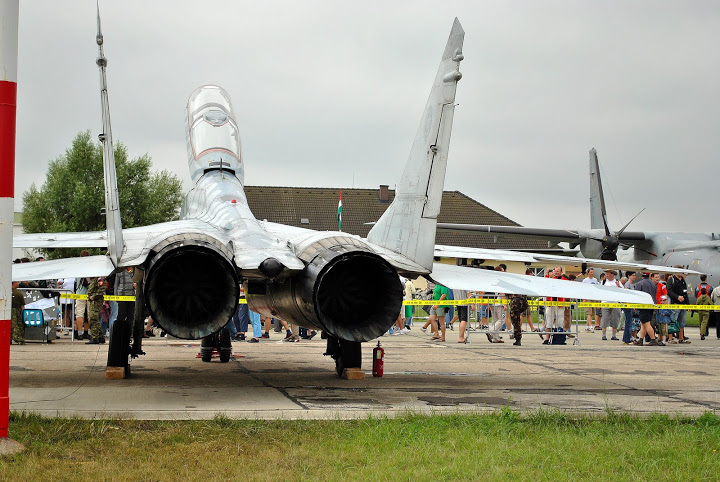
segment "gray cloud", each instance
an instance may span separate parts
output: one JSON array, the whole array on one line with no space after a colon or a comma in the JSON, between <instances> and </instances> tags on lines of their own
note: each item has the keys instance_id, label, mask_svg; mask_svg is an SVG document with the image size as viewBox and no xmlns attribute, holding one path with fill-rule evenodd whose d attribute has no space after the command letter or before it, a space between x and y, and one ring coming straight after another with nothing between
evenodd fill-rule
<instances>
[{"instance_id":1,"label":"gray cloud","mask_svg":"<svg viewBox=\"0 0 720 482\"><path fill-rule=\"evenodd\" d=\"M633 224L632 229L713 231L712 215L699 208L710 203L719 172L711 141L718 130L719 5L714 2L486 2L333 2L130 1L101 3L114 138L128 145L131 155L151 154L155 168L172 170L189 184L185 157L184 107L191 90L204 83L219 83L231 93L241 130L249 184L354 187L370 187L398 181L454 16L458 16L467 32L446 188L459 190L526 226L588 227L587 151L592 147L599 149L612 226L618 228L644 206L649 209ZM87 0L59 2L21 1L20 20L16 197L33 183L42 184L48 161L62 154L78 131L89 129L99 133L100 115L95 37L95 3Z\"/></svg>"}]
</instances>

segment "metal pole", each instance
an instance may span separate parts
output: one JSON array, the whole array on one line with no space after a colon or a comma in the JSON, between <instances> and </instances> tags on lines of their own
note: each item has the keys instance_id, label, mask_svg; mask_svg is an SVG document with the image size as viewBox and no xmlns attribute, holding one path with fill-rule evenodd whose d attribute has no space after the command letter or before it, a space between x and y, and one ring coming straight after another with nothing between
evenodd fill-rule
<instances>
[{"instance_id":1,"label":"metal pole","mask_svg":"<svg viewBox=\"0 0 720 482\"><path fill-rule=\"evenodd\" d=\"M9 368L10 352L12 292L12 235L14 208L15 152L17 82L18 26L19 0L0 0L0 438L7 439L9 423Z\"/></svg>"}]
</instances>

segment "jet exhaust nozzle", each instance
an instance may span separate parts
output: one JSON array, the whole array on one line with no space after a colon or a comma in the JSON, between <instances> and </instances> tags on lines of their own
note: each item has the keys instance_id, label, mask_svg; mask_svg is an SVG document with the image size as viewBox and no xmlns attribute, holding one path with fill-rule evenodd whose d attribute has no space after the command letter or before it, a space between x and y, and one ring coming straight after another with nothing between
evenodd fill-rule
<instances>
[{"instance_id":1,"label":"jet exhaust nozzle","mask_svg":"<svg viewBox=\"0 0 720 482\"><path fill-rule=\"evenodd\" d=\"M200 339L218 331L225 326L237 309L239 296L239 284L230 253L211 238L200 239L183 236L170 238L152 259L146 272L145 297L149 311L155 322L173 336L185 339Z\"/></svg>"},{"instance_id":2,"label":"jet exhaust nozzle","mask_svg":"<svg viewBox=\"0 0 720 482\"><path fill-rule=\"evenodd\" d=\"M311 245L299 256L309 263L298 275L268 282L249 280L245 290L251 310L270 316L276 316L289 322L306 327L320 329L329 334L344 340L361 342L374 339L386 332L398 318L402 304L402 287L397 272L388 262L374 253L360 241L354 238L335 237L324 239Z\"/></svg>"}]
</instances>

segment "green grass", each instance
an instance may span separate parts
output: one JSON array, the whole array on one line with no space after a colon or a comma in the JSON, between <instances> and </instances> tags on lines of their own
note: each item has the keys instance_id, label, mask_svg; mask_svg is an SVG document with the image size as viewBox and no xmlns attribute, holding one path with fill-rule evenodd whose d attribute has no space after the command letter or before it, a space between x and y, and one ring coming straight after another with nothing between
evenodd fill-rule
<instances>
[{"instance_id":1,"label":"green grass","mask_svg":"<svg viewBox=\"0 0 720 482\"><path fill-rule=\"evenodd\" d=\"M609 413L602 417L572 417L558 413L539 412L525 417L507 409L493 415L405 416L394 419L369 419L346 421L268 421L217 419L209 421L146 421L51 419L12 413L9 434L28 448L25 452L0 461L0 480L241 480L561 480L717 480L720 473L720 417L708 413L697 419L656 415L645 418Z\"/></svg>"}]
</instances>

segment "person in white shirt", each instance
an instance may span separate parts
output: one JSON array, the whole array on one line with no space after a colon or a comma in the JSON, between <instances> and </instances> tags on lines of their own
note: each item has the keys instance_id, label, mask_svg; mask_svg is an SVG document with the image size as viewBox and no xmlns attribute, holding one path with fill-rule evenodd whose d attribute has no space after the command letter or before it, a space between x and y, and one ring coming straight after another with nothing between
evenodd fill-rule
<instances>
[{"instance_id":1,"label":"person in white shirt","mask_svg":"<svg viewBox=\"0 0 720 482\"><path fill-rule=\"evenodd\" d=\"M711 321L714 317L716 328L716 335L719 341L720 339L720 312L715 311L711 311ZM719 286L714 289L711 293L711 299L714 305L720 305L720 283Z\"/></svg>"},{"instance_id":2,"label":"person in white shirt","mask_svg":"<svg viewBox=\"0 0 720 482\"><path fill-rule=\"evenodd\" d=\"M62 298L61 296L60 301L62 313L62 326L68 328L72 327L72 317L74 313L73 304L73 300L68 298ZM75 278L65 278L63 279L59 279L57 287L61 294L73 294L75 282Z\"/></svg>"},{"instance_id":3,"label":"person in white shirt","mask_svg":"<svg viewBox=\"0 0 720 482\"><path fill-rule=\"evenodd\" d=\"M410 331L412 326L412 322L413 312L414 307L411 305L404 305L404 319L402 333L406 333ZM413 283L411 279L406 279L404 286L404 300L408 301L412 301L414 299L415 291L416 291Z\"/></svg>"},{"instance_id":4,"label":"person in white shirt","mask_svg":"<svg viewBox=\"0 0 720 482\"><path fill-rule=\"evenodd\" d=\"M587 320L586 332L594 332L594 326L600 326L600 316L596 308L586 308ZM585 283L594 285L599 284L598 280L594 277L594 268L589 268L585 277L582 282Z\"/></svg>"},{"instance_id":5,"label":"person in white shirt","mask_svg":"<svg viewBox=\"0 0 720 482\"><path fill-rule=\"evenodd\" d=\"M617 331L619 323L621 308L601 308L601 318L602 340L607 340L606 331L609 326L612 330L612 335L611 340L618 340L617 336ZM606 270L606 278L601 285L608 286L613 286L619 288L623 288L623 287L619 280L615 279L616 272L613 270Z\"/></svg>"}]
</instances>

